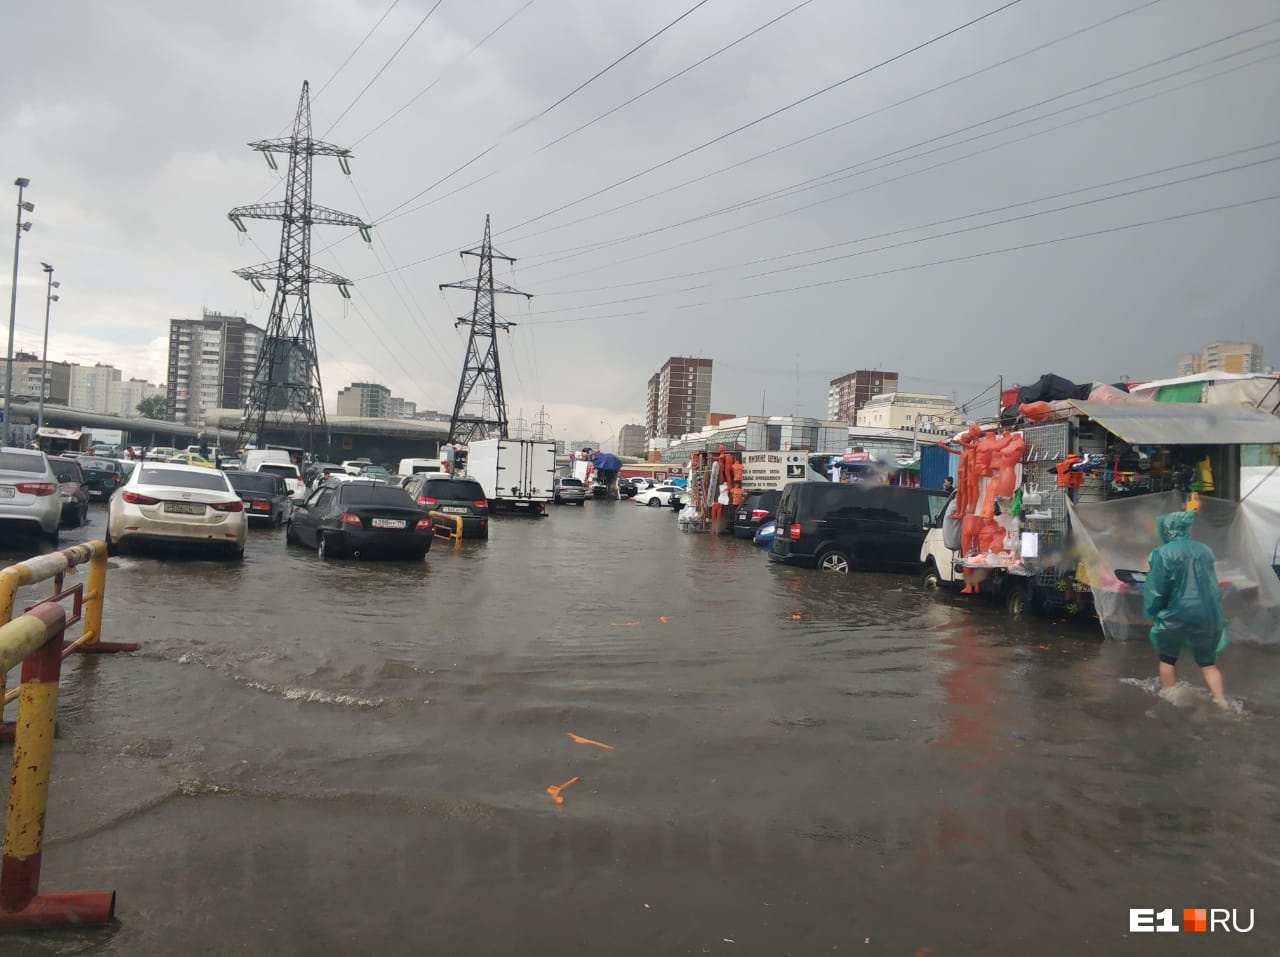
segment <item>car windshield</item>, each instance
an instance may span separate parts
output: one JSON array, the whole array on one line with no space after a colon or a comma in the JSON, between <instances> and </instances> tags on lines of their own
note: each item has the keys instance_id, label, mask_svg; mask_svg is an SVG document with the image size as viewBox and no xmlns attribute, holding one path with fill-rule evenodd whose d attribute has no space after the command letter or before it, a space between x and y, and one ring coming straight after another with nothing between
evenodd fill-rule
<instances>
[{"instance_id":1,"label":"car windshield","mask_svg":"<svg viewBox=\"0 0 1280 957\"><path fill-rule=\"evenodd\" d=\"M120 465L116 461L100 458L83 457L78 461L82 469L94 471L121 471Z\"/></svg>"},{"instance_id":2,"label":"car windshield","mask_svg":"<svg viewBox=\"0 0 1280 957\"><path fill-rule=\"evenodd\" d=\"M475 501L485 498L482 487L476 482L458 480L445 479L425 482L421 489L421 494L441 500L456 500Z\"/></svg>"},{"instance_id":3,"label":"car windshield","mask_svg":"<svg viewBox=\"0 0 1280 957\"><path fill-rule=\"evenodd\" d=\"M50 460L51 466L59 482L79 482L83 479L79 468L75 462L54 460Z\"/></svg>"},{"instance_id":4,"label":"car windshield","mask_svg":"<svg viewBox=\"0 0 1280 957\"><path fill-rule=\"evenodd\" d=\"M45 471L44 457L39 454L7 450L2 450L0 454L0 470L36 473L41 473Z\"/></svg>"},{"instance_id":5,"label":"car windshield","mask_svg":"<svg viewBox=\"0 0 1280 957\"><path fill-rule=\"evenodd\" d=\"M561 480L561 485L566 486L572 486L579 487L583 486L583 482L576 478L565 478Z\"/></svg>"},{"instance_id":6,"label":"car windshield","mask_svg":"<svg viewBox=\"0 0 1280 957\"><path fill-rule=\"evenodd\" d=\"M343 486L340 493L340 501L345 505L402 506L417 507L403 490L392 486L347 484Z\"/></svg>"},{"instance_id":7,"label":"car windshield","mask_svg":"<svg viewBox=\"0 0 1280 957\"><path fill-rule=\"evenodd\" d=\"M211 470L187 471L183 469L169 469L161 467L144 466L139 477L139 484L164 486L219 491L226 491L228 487L226 477L221 473Z\"/></svg>"},{"instance_id":8,"label":"car windshield","mask_svg":"<svg viewBox=\"0 0 1280 957\"><path fill-rule=\"evenodd\" d=\"M364 469L364 474L369 475L389 475L390 473L384 468L377 466L369 466Z\"/></svg>"},{"instance_id":9,"label":"car windshield","mask_svg":"<svg viewBox=\"0 0 1280 957\"><path fill-rule=\"evenodd\" d=\"M278 489L278 479L275 475L249 472L235 472L226 477L234 490L240 491L255 492L270 494L276 493Z\"/></svg>"}]
</instances>

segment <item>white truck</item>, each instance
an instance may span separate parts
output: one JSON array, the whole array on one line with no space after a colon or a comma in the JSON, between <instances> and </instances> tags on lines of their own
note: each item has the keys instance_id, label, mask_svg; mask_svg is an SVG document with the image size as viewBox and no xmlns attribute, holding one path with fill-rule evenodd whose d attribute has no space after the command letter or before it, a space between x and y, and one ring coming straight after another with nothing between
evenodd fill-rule
<instances>
[{"instance_id":1,"label":"white truck","mask_svg":"<svg viewBox=\"0 0 1280 957\"><path fill-rule=\"evenodd\" d=\"M481 484L494 512L518 512L534 515L545 515L552 500L556 465L555 442L508 438L479 440L471 443L467 449L466 475Z\"/></svg>"}]
</instances>

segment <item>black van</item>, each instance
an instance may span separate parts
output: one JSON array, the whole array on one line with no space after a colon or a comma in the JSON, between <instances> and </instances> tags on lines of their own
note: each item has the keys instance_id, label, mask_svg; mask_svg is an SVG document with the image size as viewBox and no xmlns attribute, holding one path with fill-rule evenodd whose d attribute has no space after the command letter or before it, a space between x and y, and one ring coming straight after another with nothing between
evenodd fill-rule
<instances>
[{"instance_id":1,"label":"black van","mask_svg":"<svg viewBox=\"0 0 1280 957\"><path fill-rule=\"evenodd\" d=\"M847 574L853 566L872 568L918 568L924 537L944 508L948 497L944 491L870 484L836 484L820 482L794 482L784 486L776 517L776 527L770 560Z\"/></svg>"}]
</instances>

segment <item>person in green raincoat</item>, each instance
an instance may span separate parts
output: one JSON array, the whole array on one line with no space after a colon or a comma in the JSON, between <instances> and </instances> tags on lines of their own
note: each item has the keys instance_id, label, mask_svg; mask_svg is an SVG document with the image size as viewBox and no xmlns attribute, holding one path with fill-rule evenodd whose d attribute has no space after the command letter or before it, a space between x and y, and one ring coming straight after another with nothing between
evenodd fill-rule
<instances>
[{"instance_id":1,"label":"person in green raincoat","mask_svg":"<svg viewBox=\"0 0 1280 957\"><path fill-rule=\"evenodd\" d=\"M1149 639L1159 655L1159 673L1162 690L1172 687L1176 680L1175 665L1182 650L1188 646L1216 703L1226 708L1222 676L1216 664L1217 656L1227 644L1225 631L1226 621L1217 580L1214 555L1209 547L1190 538L1190 531L1196 512L1186 511L1157 516L1157 529L1164 544L1151 551L1150 569L1143 586L1144 615L1153 620Z\"/></svg>"}]
</instances>

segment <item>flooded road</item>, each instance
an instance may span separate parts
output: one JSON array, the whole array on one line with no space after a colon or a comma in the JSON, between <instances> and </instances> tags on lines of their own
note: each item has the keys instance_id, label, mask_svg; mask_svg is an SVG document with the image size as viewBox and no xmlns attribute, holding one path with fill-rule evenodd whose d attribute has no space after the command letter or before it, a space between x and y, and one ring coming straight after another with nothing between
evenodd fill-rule
<instances>
[{"instance_id":1,"label":"flooded road","mask_svg":"<svg viewBox=\"0 0 1280 957\"><path fill-rule=\"evenodd\" d=\"M1237 714L1219 715L1197 688L1180 688L1173 703L1155 696L1155 661L1147 643L1102 643L1094 627L1010 620L991 607L924 595L910 575L858 574L847 578L773 566L747 542L680 533L669 510L592 501L542 520L495 521L489 542L437 543L425 563L318 561L312 551L285 547L282 532L252 532L244 563L113 558L103 637L141 643L137 655L70 658L64 673L41 889L116 889L119 923L115 928L4 938L2 954L894 954L1273 954L1280 950L1280 651L1235 645L1221 660ZM1256 919L1250 934L1129 934L1129 908L1228 908ZM65 539L101 536L106 514L95 505L90 528ZM545 789L575 778L558 806Z\"/></svg>"}]
</instances>

